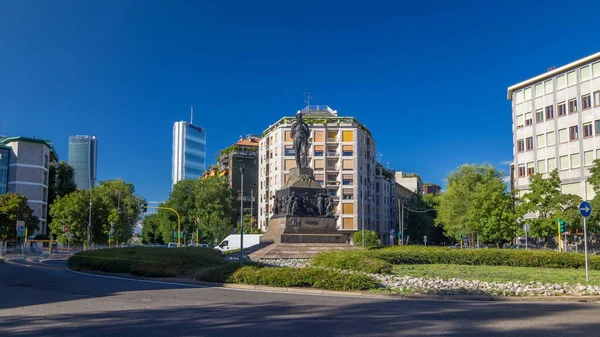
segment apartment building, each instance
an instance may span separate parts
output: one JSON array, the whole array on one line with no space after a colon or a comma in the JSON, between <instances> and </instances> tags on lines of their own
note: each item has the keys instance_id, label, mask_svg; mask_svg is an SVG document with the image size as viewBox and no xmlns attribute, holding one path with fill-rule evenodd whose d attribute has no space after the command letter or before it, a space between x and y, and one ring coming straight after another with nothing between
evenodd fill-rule
<instances>
[{"instance_id":1,"label":"apartment building","mask_svg":"<svg viewBox=\"0 0 600 337\"><path fill-rule=\"evenodd\" d=\"M441 191L441 186L436 184L425 183L423 186L423 195L434 194L439 194Z\"/></svg>"},{"instance_id":2,"label":"apartment building","mask_svg":"<svg viewBox=\"0 0 600 337\"><path fill-rule=\"evenodd\" d=\"M512 104L513 153L514 157L511 167L511 186L519 190L521 195L529 191L529 176L535 173L547 173L558 168L562 184L561 188L563 193L572 193L580 196L585 200L591 200L595 194L587 179L590 175L589 169L593 164L594 160L600 158L600 117L600 52L558 68L550 69L545 73L509 87L507 93L507 98Z\"/></svg>"},{"instance_id":3,"label":"apartment building","mask_svg":"<svg viewBox=\"0 0 600 337\"><path fill-rule=\"evenodd\" d=\"M314 106L310 105L301 110L305 122L310 125L311 131L309 142L309 166L313 168L315 178L335 200L335 212L338 230L345 232L352 232L362 228L374 230L376 225L375 192L375 142L367 128L353 117L339 117L337 111L327 106ZM259 212L258 217L259 225L265 230L269 225L270 210L272 205L272 197L287 181L290 169L296 166L290 130L294 117L284 117L277 121L266 129L259 145Z\"/></svg>"},{"instance_id":4,"label":"apartment building","mask_svg":"<svg viewBox=\"0 0 600 337\"><path fill-rule=\"evenodd\" d=\"M385 168L381 163L376 163L375 178L376 211L375 226L375 230L379 236L381 243L385 245L394 244L394 239L395 235L392 235L392 229L398 230L398 216L396 191L395 172L392 170Z\"/></svg>"},{"instance_id":5,"label":"apartment building","mask_svg":"<svg viewBox=\"0 0 600 337\"><path fill-rule=\"evenodd\" d=\"M399 171L395 173L395 181L399 184L411 191L413 193L418 195L422 195L423 189L423 182L420 176L414 173L406 173Z\"/></svg>"},{"instance_id":6,"label":"apartment building","mask_svg":"<svg viewBox=\"0 0 600 337\"><path fill-rule=\"evenodd\" d=\"M56 161L58 158L51 142L44 140L34 138L20 137L8 137L0 140L2 158L1 159L3 164L0 173L6 174L6 176L0 177L0 181L6 181L6 192L14 193L22 195L28 198L28 205L33 210L33 214L38 217L40 222L37 233L46 233L47 227L46 223L48 208L47 202L48 198L49 165L50 161ZM4 157L8 154L8 158Z\"/></svg>"}]
</instances>

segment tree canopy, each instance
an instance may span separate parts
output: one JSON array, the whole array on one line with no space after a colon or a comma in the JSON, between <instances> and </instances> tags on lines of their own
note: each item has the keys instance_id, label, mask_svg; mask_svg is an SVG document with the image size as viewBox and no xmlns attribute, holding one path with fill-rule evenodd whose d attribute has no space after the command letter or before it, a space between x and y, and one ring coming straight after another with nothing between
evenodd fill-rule
<instances>
[{"instance_id":1,"label":"tree canopy","mask_svg":"<svg viewBox=\"0 0 600 337\"><path fill-rule=\"evenodd\" d=\"M0 195L0 236L4 242L10 239L16 239L16 221L24 221L29 234L32 234L34 230L38 228L39 220L36 216L33 215L33 211L29 206L27 202L27 198L18 194L8 193L5 195Z\"/></svg>"}]
</instances>

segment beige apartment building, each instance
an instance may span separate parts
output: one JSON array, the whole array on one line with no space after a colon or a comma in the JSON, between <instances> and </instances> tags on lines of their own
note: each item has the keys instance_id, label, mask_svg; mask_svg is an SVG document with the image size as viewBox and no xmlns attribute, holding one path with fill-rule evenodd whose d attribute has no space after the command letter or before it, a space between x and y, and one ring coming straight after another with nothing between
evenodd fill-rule
<instances>
[{"instance_id":1,"label":"beige apartment building","mask_svg":"<svg viewBox=\"0 0 600 337\"><path fill-rule=\"evenodd\" d=\"M20 137L11 137L0 140L0 144L9 149L7 192L20 194L28 198L28 205L33 210L33 214L39 218L39 225L37 233L46 233L47 228L48 194L49 165L50 161L57 161L57 156L51 142L34 138Z\"/></svg>"},{"instance_id":2,"label":"beige apartment building","mask_svg":"<svg viewBox=\"0 0 600 337\"><path fill-rule=\"evenodd\" d=\"M591 200L594 196L594 191L587 180L590 175L589 168L593 165L593 161L600 158L600 102L600 52L552 70L514 85L508 88L507 97L512 102L513 160L511 167L511 187L518 189L521 195L529 191L529 177L535 173L546 174L558 168L562 184L561 188L563 193L577 194L585 200Z\"/></svg>"},{"instance_id":3,"label":"beige apartment building","mask_svg":"<svg viewBox=\"0 0 600 337\"><path fill-rule=\"evenodd\" d=\"M335 200L335 212L338 230L349 233L364 228L374 230L376 222L375 167L375 142L367 128L353 117L339 117L337 111L327 106L307 106L301 111L304 121L311 127L311 135L309 141L309 164L314 170L315 178ZM290 129L295 117L284 117L277 121L266 129L259 145L259 201L258 221L263 230L268 228L273 195L287 181L290 169L295 167L294 151L290 134Z\"/></svg>"}]
</instances>

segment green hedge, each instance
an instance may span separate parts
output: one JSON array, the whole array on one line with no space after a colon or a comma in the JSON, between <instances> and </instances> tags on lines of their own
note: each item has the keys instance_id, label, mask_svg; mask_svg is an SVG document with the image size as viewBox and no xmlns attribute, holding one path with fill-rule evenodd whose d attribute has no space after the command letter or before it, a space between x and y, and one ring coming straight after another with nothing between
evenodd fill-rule
<instances>
[{"instance_id":1,"label":"green hedge","mask_svg":"<svg viewBox=\"0 0 600 337\"><path fill-rule=\"evenodd\" d=\"M394 265L409 264L450 264L531 267L562 268L583 268L585 264L584 254L572 253L561 253L545 250L485 249L456 249L437 247L408 246L392 247L375 250L335 252L337 256L333 257L328 253L320 253L312 259L323 265L353 270L367 269L369 267L359 267L363 257L378 259ZM589 265L590 269L600 270L600 256L589 256Z\"/></svg>"},{"instance_id":2,"label":"green hedge","mask_svg":"<svg viewBox=\"0 0 600 337\"><path fill-rule=\"evenodd\" d=\"M373 231L358 231L353 234L353 237L354 245L361 247L363 246L363 232L364 232L365 244L365 248L376 248L381 247L381 244L379 240L379 237L376 232Z\"/></svg>"},{"instance_id":3,"label":"green hedge","mask_svg":"<svg viewBox=\"0 0 600 337\"><path fill-rule=\"evenodd\" d=\"M370 276L359 274L349 274L341 271L310 267L302 268L271 268L252 266L244 266L233 273L230 277L230 281L237 283L272 286L277 287L309 287L329 290L352 291L375 289L378 285L377 280Z\"/></svg>"},{"instance_id":4,"label":"green hedge","mask_svg":"<svg viewBox=\"0 0 600 337\"><path fill-rule=\"evenodd\" d=\"M115 273L128 273L134 275L150 277L173 277L190 276L200 269L225 264L224 260L220 257L218 252L209 248L200 248L192 247L172 249L159 247L131 247L127 248L115 248L81 252L74 255L67 261L70 268L103 271Z\"/></svg>"},{"instance_id":5,"label":"green hedge","mask_svg":"<svg viewBox=\"0 0 600 337\"><path fill-rule=\"evenodd\" d=\"M392 270L392 264L377 258L367 256L361 251L350 251L340 255L340 252L332 251L327 251L314 256L311 262L313 266L336 268L356 271L374 274L389 274Z\"/></svg>"}]
</instances>

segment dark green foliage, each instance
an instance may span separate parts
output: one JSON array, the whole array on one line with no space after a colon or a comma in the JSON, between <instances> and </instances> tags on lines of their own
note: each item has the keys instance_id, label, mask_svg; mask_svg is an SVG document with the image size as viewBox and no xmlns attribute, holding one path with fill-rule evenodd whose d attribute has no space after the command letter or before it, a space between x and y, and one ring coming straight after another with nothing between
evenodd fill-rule
<instances>
[{"instance_id":1,"label":"dark green foliage","mask_svg":"<svg viewBox=\"0 0 600 337\"><path fill-rule=\"evenodd\" d=\"M504 266L527 267L568 268L583 268L585 264L584 255L575 253L560 253L552 251L540 250L486 249L457 249L430 247L406 246L402 247L394 247L360 252L365 256L381 259L392 264L450 264ZM600 270L600 256L589 256L589 263L590 269ZM337 254L354 254L354 252L340 252Z\"/></svg>"},{"instance_id":2,"label":"dark green foliage","mask_svg":"<svg viewBox=\"0 0 600 337\"><path fill-rule=\"evenodd\" d=\"M200 269L220 265L225 263L216 251L208 248L197 248L193 247L172 249L152 247L132 247L130 248L118 248L81 252L74 255L68 260L68 265L73 268L103 271L117 273L128 273L134 275L153 277L180 277L191 276Z\"/></svg>"},{"instance_id":3,"label":"dark green foliage","mask_svg":"<svg viewBox=\"0 0 600 337\"><path fill-rule=\"evenodd\" d=\"M376 288L378 284L377 280L372 277L361 274L350 274L339 271L312 267L304 268L266 268L254 266L246 266L234 272L230 278L231 282L258 285L262 285L278 287L308 287L332 290L348 291L367 290Z\"/></svg>"},{"instance_id":4,"label":"dark green foliage","mask_svg":"<svg viewBox=\"0 0 600 337\"><path fill-rule=\"evenodd\" d=\"M194 278L199 281L211 282L216 283L231 283L230 276L237 270L242 266L237 262L230 262L230 263L202 269L197 273Z\"/></svg>"},{"instance_id":5,"label":"dark green foliage","mask_svg":"<svg viewBox=\"0 0 600 337\"><path fill-rule=\"evenodd\" d=\"M354 243L357 247L358 246L362 247L363 243L363 232L364 232L365 240L365 248L376 248L381 246L381 244L379 240L379 236L373 231L372 231L359 231L355 232L353 237Z\"/></svg>"},{"instance_id":6,"label":"dark green foliage","mask_svg":"<svg viewBox=\"0 0 600 337\"><path fill-rule=\"evenodd\" d=\"M313 266L335 268L363 272L373 274L389 274L392 270L392 264L377 258L366 256L360 251L353 251L342 253L334 251L329 251L320 253L314 257L311 262Z\"/></svg>"}]
</instances>

